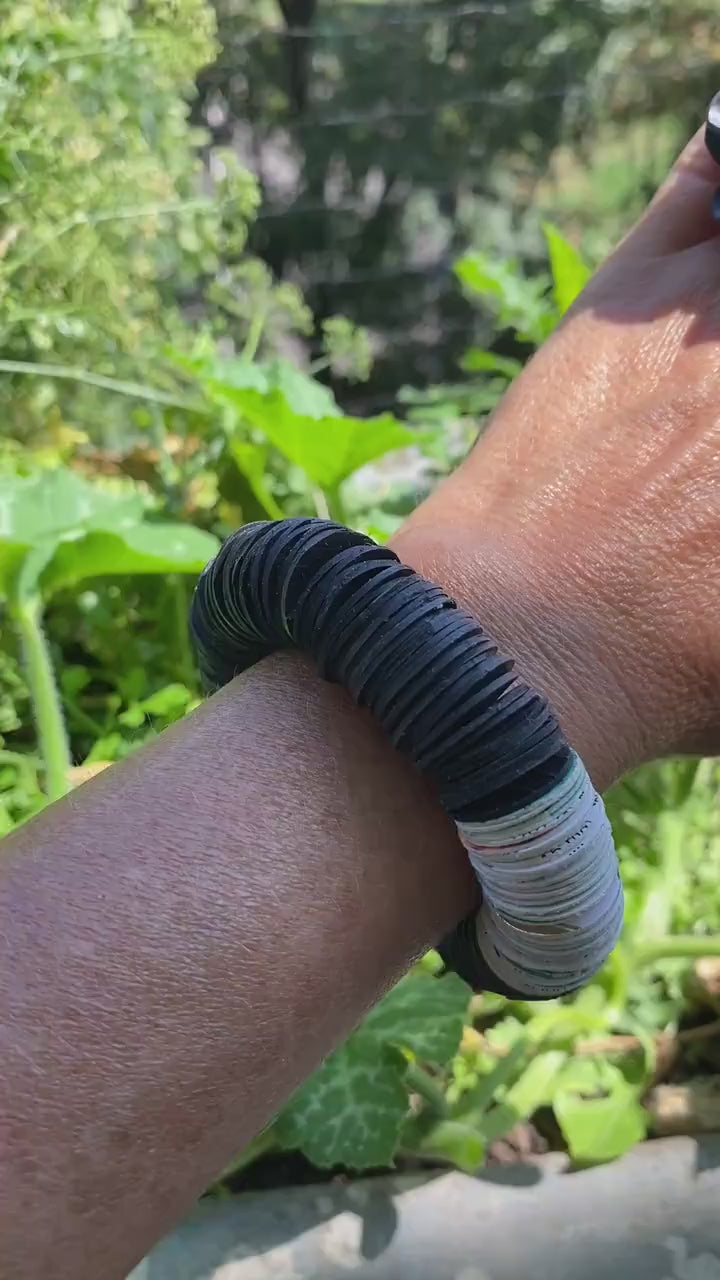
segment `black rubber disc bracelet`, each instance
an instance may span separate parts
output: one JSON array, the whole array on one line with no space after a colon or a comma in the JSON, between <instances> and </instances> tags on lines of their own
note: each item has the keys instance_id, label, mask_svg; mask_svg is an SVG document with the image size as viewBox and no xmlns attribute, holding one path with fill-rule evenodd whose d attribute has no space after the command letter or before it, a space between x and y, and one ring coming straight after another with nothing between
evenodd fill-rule
<instances>
[{"instance_id":1,"label":"black rubber disc bracelet","mask_svg":"<svg viewBox=\"0 0 720 1280\"><path fill-rule=\"evenodd\" d=\"M437 586L402 564L392 550L376 545L370 538L330 521L308 518L248 524L229 537L200 577L192 603L191 628L205 687L212 692L275 650L295 648L311 658L324 678L344 686L356 702L373 713L392 743L409 756L434 786L441 805L456 823L482 823L522 809L555 787L568 774L572 753L546 700L522 681L482 627ZM476 988L523 995L494 976L478 948L474 914L438 946L445 962Z\"/></svg>"}]
</instances>

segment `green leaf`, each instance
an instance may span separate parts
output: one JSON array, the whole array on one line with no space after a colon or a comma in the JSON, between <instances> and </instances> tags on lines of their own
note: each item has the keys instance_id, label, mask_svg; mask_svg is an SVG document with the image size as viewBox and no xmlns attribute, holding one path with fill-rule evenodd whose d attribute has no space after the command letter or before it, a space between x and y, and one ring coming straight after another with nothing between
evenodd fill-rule
<instances>
[{"instance_id":1,"label":"green leaf","mask_svg":"<svg viewBox=\"0 0 720 1280\"><path fill-rule=\"evenodd\" d=\"M556 227L550 223L544 223L543 228L550 258L554 298L561 315L569 309L585 287L592 274L591 270L575 247L567 241Z\"/></svg>"},{"instance_id":2,"label":"green leaf","mask_svg":"<svg viewBox=\"0 0 720 1280\"><path fill-rule=\"evenodd\" d=\"M505 291L502 278L490 268L489 259L483 254L479 252L465 254L455 265L455 273L468 292L481 297L490 297L495 298L500 302L504 301Z\"/></svg>"},{"instance_id":3,"label":"green leaf","mask_svg":"<svg viewBox=\"0 0 720 1280\"><path fill-rule=\"evenodd\" d=\"M230 360L212 359L198 369L206 390L217 402L234 407L244 422L261 430L269 442L291 461L303 469L313 485L324 490L333 490L361 466L393 450L418 443L418 435L388 414L366 420L343 416L331 392L324 386L287 361L278 359L261 364L240 359ZM247 451L247 442L232 446L236 461L253 485L256 497L267 507L268 492L261 497L258 488L257 466Z\"/></svg>"},{"instance_id":4,"label":"green leaf","mask_svg":"<svg viewBox=\"0 0 720 1280\"><path fill-rule=\"evenodd\" d=\"M617 1158L645 1138L647 1130L647 1117L633 1090L629 1087L605 1098L582 1099L570 1094L561 1094L556 1097L554 1105L555 1114L573 1158L582 1163L600 1163Z\"/></svg>"},{"instance_id":5,"label":"green leaf","mask_svg":"<svg viewBox=\"0 0 720 1280\"><path fill-rule=\"evenodd\" d=\"M121 529L137 524L142 518L145 503L139 493L131 491L113 492L88 483L74 473L64 469L53 471L41 471L28 476L0 475L0 593L17 598L27 597L35 590L38 577L52 557L57 540L71 533L77 537L85 530L106 523L111 527Z\"/></svg>"},{"instance_id":6,"label":"green leaf","mask_svg":"<svg viewBox=\"0 0 720 1280\"><path fill-rule=\"evenodd\" d=\"M58 542L53 557L40 576L41 590L47 595L61 588L92 577L108 575L174 573L198 574L217 551L218 541L213 535L189 525L159 524L141 524L114 532L98 529L92 529L77 536L67 536Z\"/></svg>"},{"instance_id":7,"label":"green leaf","mask_svg":"<svg viewBox=\"0 0 720 1280\"><path fill-rule=\"evenodd\" d=\"M75 527L82 528L95 527L99 522L106 522L110 528L138 523L142 518L145 505L139 492L126 490L115 492L87 482L67 468L53 471L44 470L28 476L0 475L0 543L9 542L31 547L49 536L63 533Z\"/></svg>"},{"instance_id":8,"label":"green leaf","mask_svg":"<svg viewBox=\"0 0 720 1280\"><path fill-rule=\"evenodd\" d=\"M439 976L443 974L444 970L444 962L438 951L434 949L427 950L417 963L417 968L421 971L426 972L434 976Z\"/></svg>"},{"instance_id":9,"label":"green leaf","mask_svg":"<svg viewBox=\"0 0 720 1280\"><path fill-rule=\"evenodd\" d=\"M569 1062L562 1074L553 1104L556 1117L573 1158L583 1164L601 1163L618 1157L646 1136L648 1118L639 1100L638 1090L629 1083L618 1067L604 1059Z\"/></svg>"},{"instance_id":10,"label":"green leaf","mask_svg":"<svg viewBox=\"0 0 720 1280\"><path fill-rule=\"evenodd\" d=\"M328 388L287 361L277 359L266 363L265 367L270 387L281 394L292 411L301 416L322 419L333 416L340 417L342 413L332 393Z\"/></svg>"},{"instance_id":11,"label":"green leaf","mask_svg":"<svg viewBox=\"0 0 720 1280\"><path fill-rule=\"evenodd\" d=\"M452 1163L464 1172L471 1175L477 1172L484 1160L486 1145L483 1135L476 1129L467 1124L452 1120L442 1120L433 1126L418 1144L417 1149L424 1154L434 1156Z\"/></svg>"},{"instance_id":12,"label":"green leaf","mask_svg":"<svg viewBox=\"0 0 720 1280\"><path fill-rule=\"evenodd\" d=\"M598 1056L572 1056L568 1059L558 1082L558 1093L572 1093L590 1097L610 1094L617 1088L622 1088L626 1082L621 1070L608 1057Z\"/></svg>"},{"instance_id":13,"label":"green leaf","mask_svg":"<svg viewBox=\"0 0 720 1280\"><path fill-rule=\"evenodd\" d=\"M400 981L367 1017L362 1028L363 1033L410 1050L421 1060L439 1065L447 1063L457 1051L461 1040L464 1021L471 995L470 988L454 973L439 978L421 969L416 969Z\"/></svg>"},{"instance_id":14,"label":"green leaf","mask_svg":"<svg viewBox=\"0 0 720 1280\"><path fill-rule=\"evenodd\" d=\"M27 598L39 588L46 594L89 577L112 574L200 572L218 548L217 540L210 534L190 526L165 523L152 524L142 522L146 504L138 490L113 491L88 482L70 471L61 469L54 472L42 471L30 476L0 476L0 591L17 599Z\"/></svg>"},{"instance_id":15,"label":"green leaf","mask_svg":"<svg viewBox=\"0 0 720 1280\"><path fill-rule=\"evenodd\" d=\"M536 1110L552 1101L553 1093L559 1074L567 1059L567 1055L561 1051L546 1051L533 1058L517 1080L507 1091L504 1098L504 1104L514 1112L516 1121L528 1119Z\"/></svg>"},{"instance_id":16,"label":"green leaf","mask_svg":"<svg viewBox=\"0 0 720 1280\"><path fill-rule=\"evenodd\" d=\"M214 357L210 360L202 362L198 367L197 371L209 390L219 394L230 389L254 389L266 395L271 388L265 369L259 362L249 361L242 358L228 359Z\"/></svg>"},{"instance_id":17,"label":"green leaf","mask_svg":"<svg viewBox=\"0 0 720 1280\"><path fill-rule=\"evenodd\" d=\"M275 1127L282 1145L301 1150L306 1157L319 1167L342 1165L358 1169L386 1165L392 1160L408 1107L408 1096L404 1078L407 1063L398 1051L379 1044L361 1031L354 1034L297 1092L280 1115Z\"/></svg>"},{"instance_id":18,"label":"green leaf","mask_svg":"<svg viewBox=\"0 0 720 1280\"><path fill-rule=\"evenodd\" d=\"M240 400L232 393L240 391L254 391L262 397L279 396L294 414L317 419L343 415L329 389L288 361L276 359L262 363L240 359L214 359L201 366L200 375L210 393L214 398L237 404Z\"/></svg>"},{"instance_id":19,"label":"green leaf","mask_svg":"<svg viewBox=\"0 0 720 1280\"><path fill-rule=\"evenodd\" d=\"M478 297L487 301L496 313L498 328L513 328L522 340L539 346L556 326L559 316L555 305L548 292L550 280L544 275L529 278L524 276L517 259L498 259L476 251L467 254L455 264L455 272L471 297Z\"/></svg>"},{"instance_id":20,"label":"green leaf","mask_svg":"<svg viewBox=\"0 0 720 1280\"><path fill-rule=\"evenodd\" d=\"M229 444L229 451L239 470L245 477L254 497L272 519L281 519L284 513L265 484L267 448L245 440L232 439Z\"/></svg>"},{"instance_id":21,"label":"green leaf","mask_svg":"<svg viewBox=\"0 0 720 1280\"><path fill-rule=\"evenodd\" d=\"M449 1060L458 1049L470 995L469 989L455 974L440 978L419 967L404 978L368 1016L363 1024L298 1092L280 1115L278 1132L284 1144L300 1148L309 1159L322 1167L342 1163L358 1169L390 1162L408 1111L407 1060L399 1048L411 1051L425 1060L440 1064Z\"/></svg>"},{"instance_id":22,"label":"green leaf","mask_svg":"<svg viewBox=\"0 0 720 1280\"><path fill-rule=\"evenodd\" d=\"M195 700L190 690L184 685L177 683L171 683L156 691L146 698L134 704L118 716L119 722L131 728L137 728L143 725L149 717L161 718L171 723L185 715Z\"/></svg>"},{"instance_id":23,"label":"green leaf","mask_svg":"<svg viewBox=\"0 0 720 1280\"><path fill-rule=\"evenodd\" d=\"M267 439L287 458L303 470L314 485L324 490L334 490L355 471L367 463L394 450L418 444L418 435L388 414L367 420L336 416L321 418L299 415L290 408L283 395L276 391L266 397L252 391L236 391L229 394L247 422L263 431Z\"/></svg>"},{"instance_id":24,"label":"green leaf","mask_svg":"<svg viewBox=\"0 0 720 1280\"><path fill-rule=\"evenodd\" d=\"M463 356L460 363L462 368L467 372L484 372L495 373L512 380L522 372L523 364L518 360L498 355L493 352L477 348L470 348Z\"/></svg>"}]
</instances>

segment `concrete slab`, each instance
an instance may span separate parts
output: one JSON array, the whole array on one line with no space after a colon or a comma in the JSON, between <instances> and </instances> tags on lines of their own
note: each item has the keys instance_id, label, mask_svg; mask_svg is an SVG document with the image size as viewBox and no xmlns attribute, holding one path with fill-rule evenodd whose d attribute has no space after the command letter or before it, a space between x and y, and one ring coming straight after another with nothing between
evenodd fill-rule
<instances>
[{"instance_id":1,"label":"concrete slab","mask_svg":"<svg viewBox=\"0 0 720 1280\"><path fill-rule=\"evenodd\" d=\"M720 1135L701 1140L681 1138L643 1144L618 1163L579 1173L567 1173L563 1157L548 1157L535 1164L488 1171L475 1179L453 1172L420 1180L393 1178L362 1181L353 1184L248 1194L226 1202L205 1202L135 1270L130 1280L542 1280L720 1280Z\"/></svg>"}]
</instances>

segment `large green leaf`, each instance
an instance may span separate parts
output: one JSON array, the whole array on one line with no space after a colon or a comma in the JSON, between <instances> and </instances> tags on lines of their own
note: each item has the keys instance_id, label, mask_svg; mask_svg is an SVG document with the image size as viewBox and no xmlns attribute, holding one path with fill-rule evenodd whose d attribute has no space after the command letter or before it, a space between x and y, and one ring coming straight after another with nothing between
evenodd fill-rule
<instances>
[{"instance_id":1,"label":"large green leaf","mask_svg":"<svg viewBox=\"0 0 720 1280\"><path fill-rule=\"evenodd\" d=\"M106 530L91 530L76 537L66 537L58 542L51 560L40 576L40 584L44 595L91 577L110 575L172 573L199 574L218 548L217 539L207 532L179 524L151 524L147 523L114 532Z\"/></svg>"},{"instance_id":2,"label":"large green leaf","mask_svg":"<svg viewBox=\"0 0 720 1280\"><path fill-rule=\"evenodd\" d=\"M606 1060L592 1059L584 1061L570 1061L561 1075L553 1102L555 1114L571 1154L575 1160L587 1164L604 1162L618 1157L646 1136L648 1117L641 1104L637 1087L630 1084L618 1067Z\"/></svg>"},{"instance_id":3,"label":"large green leaf","mask_svg":"<svg viewBox=\"0 0 720 1280\"><path fill-rule=\"evenodd\" d=\"M33 590L38 576L51 557L58 537L73 533L77 536L86 530L104 522L116 528L130 527L142 519L144 504L138 492L113 492L91 485L72 472L61 469L55 471L41 471L28 476L0 475L0 594L18 596Z\"/></svg>"},{"instance_id":4,"label":"large green leaf","mask_svg":"<svg viewBox=\"0 0 720 1280\"><path fill-rule=\"evenodd\" d=\"M447 1063L458 1050L470 995L467 985L453 973L439 979L421 970L407 974L369 1015L363 1025L363 1032L411 1050L419 1059L439 1065Z\"/></svg>"},{"instance_id":5,"label":"large green leaf","mask_svg":"<svg viewBox=\"0 0 720 1280\"><path fill-rule=\"evenodd\" d=\"M647 1116L630 1086L605 1098L584 1099L571 1094L560 1094L555 1098L554 1107L555 1113L572 1158L583 1164L602 1163L616 1158L644 1139L647 1129Z\"/></svg>"},{"instance_id":6,"label":"large green leaf","mask_svg":"<svg viewBox=\"0 0 720 1280\"><path fill-rule=\"evenodd\" d=\"M390 1162L408 1111L407 1058L398 1050L405 1049L426 1061L440 1064L449 1060L458 1049L470 995L468 987L453 974L440 979L418 968L405 978L391 991L343 1046L325 1062L318 1072L294 1095L278 1120L278 1132L283 1144L301 1149L308 1159L323 1167L341 1163L357 1169Z\"/></svg>"},{"instance_id":7,"label":"large green leaf","mask_svg":"<svg viewBox=\"0 0 720 1280\"><path fill-rule=\"evenodd\" d=\"M316 418L341 417L341 412L330 390L322 384L287 361L277 358L263 363L249 361L239 357L232 359L215 358L201 367L200 375L207 389L214 398L236 403L232 392L253 390L263 397L278 394L293 412L302 416Z\"/></svg>"},{"instance_id":8,"label":"large green leaf","mask_svg":"<svg viewBox=\"0 0 720 1280\"><path fill-rule=\"evenodd\" d=\"M271 388L281 394L292 411L301 416L322 419L329 417L341 417L342 413L332 393L328 388L287 361L277 359L266 363L265 370Z\"/></svg>"},{"instance_id":9,"label":"large green leaf","mask_svg":"<svg viewBox=\"0 0 720 1280\"><path fill-rule=\"evenodd\" d=\"M207 392L218 402L235 408L244 423L260 429L272 445L303 470L315 486L331 491L361 466L393 450L418 443L418 435L389 414L366 420L344 416L329 389L288 362L280 359L259 363L239 359L207 361L199 371ZM241 459L243 455L236 453L238 463L253 482Z\"/></svg>"},{"instance_id":10,"label":"large green leaf","mask_svg":"<svg viewBox=\"0 0 720 1280\"><path fill-rule=\"evenodd\" d=\"M399 1052L361 1034L354 1034L298 1091L279 1118L276 1126L281 1142L288 1147L299 1148L316 1166L325 1167L342 1164L356 1169L388 1164L393 1156L408 1106L408 1094L404 1079L407 1064Z\"/></svg>"},{"instance_id":11,"label":"large green leaf","mask_svg":"<svg viewBox=\"0 0 720 1280\"><path fill-rule=\"evenodd\" d=\"M367 420L335 416L320 418L299 415L291 409L279 391L265 397L251 391L234 392L234 401L247 422L260 429L271 443L292 462L301 467L312 483L322 489L331 491L362 466L388 453L417 443L417 434L388 414Z\"/></svg>"},{"instance_id":12,"label":"large green leaf","mask_svg":"<svg viewBox=\"0 0 720 1280\"><path fill-rule=\"evenodd\" d=\"M460 258L455 265L455 271L469 296L485 299L496 313L498 328L513 328L521 339L539 346L555 327L559 318L556 307L548 291L550 281L545 275L529 278L524 275L517 260L497 258L474 250Z\"/></svg>"},{"instance_id":13,"label":"large green leaf","mask_svg":"<svg viewBox=\"0 0 720 1280\"><path fill-rule=\"evenodd\" d=\"M543 227L549 253L553 283L553 291L556 304L561 315L569 309L583 290L592 274L591 270L575 247L567 241L556 227L546 222Z\"/></svg>"},{"instance_id":14,"label":"large green leaf","mask_svg":"<svg viewBox=\"0 0 720 1280\"><path fill-rule=\"evenodd\" d=\"M64 468L55 471L43 470L28 476L0 475L0 544L8 542L31 547L51 535L65 533L75 528L95 527L99 524L117 528L137 524L142 518L145 505L139 492L126 490L115 492L87 482L75 473Z\"/></svg>"},{"instance_id":15,"label":"large green leaf","mask_svg":"<svg viewBox=\"0 0 720 1280\"><path fill-rule=\"evenodd\" d=\"M112 490L88 482L69 470L41 471L29 476L0 475L0 592L19 601L41 588L46 596L58 588L94 576L126 573L199 572L218 547L216 539L209 534L181 524L144 524L145 503L138 490Z\"/></svg>"}]
</instances>

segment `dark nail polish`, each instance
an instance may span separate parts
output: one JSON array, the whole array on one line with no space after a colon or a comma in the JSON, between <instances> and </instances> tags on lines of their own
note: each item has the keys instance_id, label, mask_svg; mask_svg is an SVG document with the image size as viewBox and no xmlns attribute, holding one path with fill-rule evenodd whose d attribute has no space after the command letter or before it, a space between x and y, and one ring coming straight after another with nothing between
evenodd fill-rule
<instances>
[{"instance_id":1,"label":"dark nail polish","mask_svg":"<svg viewBox=\"0 0 720 1280\"><path fill-rule=\"evenodd\" d=\"M714 194L711 205L711 213L714 220L718 223L720 223L720 188L718 188Z\"/></svg>"}]
</instances>

